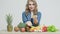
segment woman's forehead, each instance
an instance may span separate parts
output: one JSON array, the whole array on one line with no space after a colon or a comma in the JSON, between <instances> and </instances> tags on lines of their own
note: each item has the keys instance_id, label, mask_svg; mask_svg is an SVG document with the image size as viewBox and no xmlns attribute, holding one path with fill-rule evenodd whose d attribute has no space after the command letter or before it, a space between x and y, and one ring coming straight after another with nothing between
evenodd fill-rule
<instances>
[{"instance_id":1,"label":"woman's forehead","mask_svg":"<svg viewBox=\"0 0 60 34\"><path fill-rule=\"evenodd\" d=\"M29 4L34 4L34 2L30 1Z\"/></svg>"}]
</instances>

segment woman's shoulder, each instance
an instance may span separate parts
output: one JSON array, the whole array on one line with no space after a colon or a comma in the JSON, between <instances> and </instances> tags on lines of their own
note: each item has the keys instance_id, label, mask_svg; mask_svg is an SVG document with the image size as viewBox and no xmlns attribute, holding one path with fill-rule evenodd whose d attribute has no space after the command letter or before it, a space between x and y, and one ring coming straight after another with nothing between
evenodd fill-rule
<instances>
[{"instance_id":1,"label":"woman's shoulder","mask_svg":"<svg viewBox=\"0 0 60 34\"><path fill-rule=\"evenodd\" d=\"M38 10L37 14L41 14L40 10L39 12Z\"/></svg>"},{"instance_id":2,"label":"woman's shoulder","mask_svg":"<svg viewBox=\"0 0 60 34\"><path fill-rule=\"evenodd\" d=\"M26 15L26 11L24 11L21 13ZM31 14L29 11L27 14Z\"/></svg>"},{"instance_id":3,"label":"woman's shoulder","mask_svg":"<svg viewBox=\"0 0 60 34\"><path fill-rule=\"evenodd\" d=\"M22 16L27 14L26 13L24 10L22 13Z\"/></svg>"},{"instance_id":4,"label":"woman's shoulder","mask_svg":"<svg viewBox=\"0 0 60 34\"><path fill-rule=\"evenodd\" d=\"M23 10L22 14L26 14L25 10L24 12Z\"/></svg>"},{"instance_id":5,"label":"woman's shoulder","mask_svg":"<svg viewBox=\"0 0 60 34\"><path fill-rule=\"evenodd\" d=\"M24 15L27 13L24 11L21 13ZM40 15L42 13L39 11L36 13Z\"/></svg>"}]
</instances>

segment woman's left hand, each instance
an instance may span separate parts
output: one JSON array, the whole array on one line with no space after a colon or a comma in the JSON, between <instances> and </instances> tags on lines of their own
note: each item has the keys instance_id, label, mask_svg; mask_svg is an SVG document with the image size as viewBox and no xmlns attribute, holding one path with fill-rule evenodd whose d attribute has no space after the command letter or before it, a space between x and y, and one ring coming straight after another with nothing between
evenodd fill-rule
<instances>
[{"instance_id":1,"label":"woman's left hand","mask_svg":"<svg viewBox=\"0 0 60 34\"><path fill-rule=\"evenodd\" d=\"M33 15L34 24L38 24L38 22L37 15Z\"/></svg>"},{"instance_id":2,"label":"woman's left hand","mask_svg":"<svg viewBox=\"0 0 60 34\"><path fill-rule=\"evenodd\" d=\"M37 18L32 19L34 20L34 24L38 24L38 22Z\"/></svg>"}]
</instances>

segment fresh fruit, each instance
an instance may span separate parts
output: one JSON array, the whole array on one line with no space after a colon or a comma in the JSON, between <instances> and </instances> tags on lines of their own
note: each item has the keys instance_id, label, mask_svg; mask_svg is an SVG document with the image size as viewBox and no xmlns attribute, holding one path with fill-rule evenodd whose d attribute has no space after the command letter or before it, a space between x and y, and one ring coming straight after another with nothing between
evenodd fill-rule
<instances>
[{"instance_id":1,"label":"fresh fruit","mask_svg":"<svg viewBox=\"0 0 60 34\"><path fill-rule=\"evenodd\" d=\"M22 32L25 32L25 28L20 28L21 33Z\"/></svg>"},{"instance_id":2,"label":"fresh fruit","mask_svg":"<svg viewBox=\"0 0 60 34\"><path fill-rule=\"evenodd\" d=\"M27 33L28 31L29 33L31 26L26 25L26 29L25 27Z\"/></svg>"},{"instance_id":3,"label":"fresh fruit","mask_svg":"<svg viewBox=\"0 0 60 34\"><path fill-rule=\"evenodd\" d=\"M7 31L10 32L13 30L13 26L11 25L7 25Z\"/></svg>"},{"instance_id":4,"label":"fresh fruit","mask_svg":"<svg viewBox=\"0 0 60 34\"><path fill-rule=\"evenodd\" d=\"M12 21L12 17L9 13L9 15L7 15L6 20L8 25L7 26L7 31L10 32L13 30Z\"/></svg>"},{"instance_id":5,"label":"fresh fruit","mask_svg":"<svg viewBox=\"0 0 60 34\"><path fill-rule=\"evenodd\" d=\"M34 32L33 28L32 30L31 28L30 32Z\"/></svg>"},{"instance_id":6,"label":"fresh fruit","mask_svg":"<svg viewBox=\"0 0 60 34\"><path fill-rule=\"evenodd\" d=\"M31 26L33 27L29 30L32 32L40 31L40 26L35 27Z\"/></svg>"},{"instance_id":7,"label":"fresh fruit","mask_svg":"<svg viewBox=\"0 0 60 34\"><path fill-rule=\"evenodd\" d=\"M47 30L47 26L43 26L42 28L42 32L46 32Z\"/></svg>"},{"instance_id":8,"label":"fresh fruit","mask_svg":"<svg viewBox=\"0 0 60 34\"><path fill-rule=\"evenodd\" d=\"M57 30L55 26L53 25L49 26L48 26L47 30L49 31L47 32L56 32Z\"/></svg>"},{"instance_id":9,"label":"fresh fruit","mask_svg":"<svg viewBox=\"0 0 60 34\"><path fill-rule=\"evenodd\" d=\"M17 32L19 31L19 28L18 27L14 27L14 31Z\"/></svg>"},{"instance_id":10,"label":"fresh fruit","mask_svg":"<svg viewBox=\"0 0 60 34\"><path fill-rule=\"evenodd\" d=\"M30 30L30 32L34 32L34 28L32 27Z\"/></svg>"}]
</instances>

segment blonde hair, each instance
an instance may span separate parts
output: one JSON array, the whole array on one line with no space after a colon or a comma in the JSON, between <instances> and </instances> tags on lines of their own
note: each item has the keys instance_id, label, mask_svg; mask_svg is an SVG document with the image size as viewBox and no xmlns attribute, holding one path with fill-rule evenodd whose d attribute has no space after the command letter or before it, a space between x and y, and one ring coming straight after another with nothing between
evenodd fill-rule
<instances>
[{"instance_id":1,"label":"blonde hair","mask_svg":"<svg viewBox=\"0 0 60 34\"><path fill-rule=\"evenodd\" d=\"M30 11L28 5L29 7L29 2L32 1L34 3L35 7L34 12L33 10L33 14L37 14L37 2L34 0L28 0L26 6L26 7L25 11L27 15L29 11Z\"/></svg>"}]
</instances>

